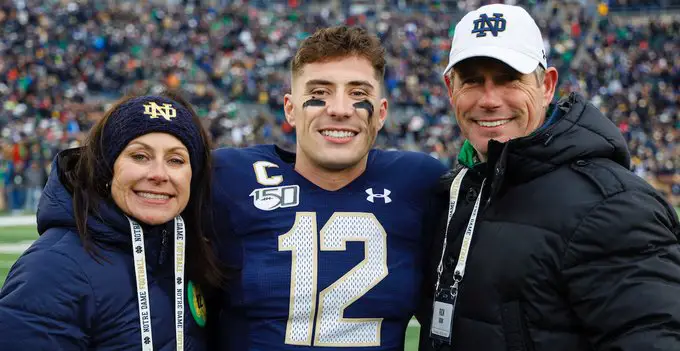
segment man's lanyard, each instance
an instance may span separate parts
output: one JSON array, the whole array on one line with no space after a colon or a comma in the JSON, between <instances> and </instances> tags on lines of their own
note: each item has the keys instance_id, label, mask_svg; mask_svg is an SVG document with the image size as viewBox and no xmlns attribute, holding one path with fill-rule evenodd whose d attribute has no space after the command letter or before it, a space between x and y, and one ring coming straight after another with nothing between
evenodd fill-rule
<instances>
[{"instance_id":1,"label":"man's lanyard","mask_svg":"<svg viewBox=\"0 0 680 351\"><path fill-rule=\"evenodd\" d=\"M457 290L458 284L462 281L465 271L467 259L474 231L476 221L482 196L482 192L486 179L484 179L480 188L479 194L477 198L472 212L469 219L463 239L457 264L454 271L452 290ZM435 288L435 292L439 290L441 280L441 276L443 272L443 263L446 252L449 226L452 218L455 212L461 185L464 177L467 172L468 168L463 168L454 179L450 188L450 197L448 215L441 256L437 272L438 276Z\"/></svg>"},{"instance_id":2,"label":"man's lanyard","mask_svg":"<svg viewBox=\"0 0 680 351\"><path fill-rule=\"evenodd\" d=\"M456 210L457 200L464 175L466 174L468 170L467 168L463 168L455 177L450 188L450 198L448 212L448 217L447 219L443 242L442 252L440 260L437 271L438 275L435 288L435 292L438 291L440 284L440 279L443 272L443 263L447 246L448 233L449 227L452 217Z\"/></svg>"},{"instance_id":3,"label":"man's lanyard","mask_svg":"<svg viewBox=\"0 0 680 351\"><path fill-rule=\"evenodd\" d=\"M451 185L450 190L450 197L448 215L441 256L437 272L438 273L433 304L433 313L430 332L430 338L451 344L452 338L453 324L459 285L464 276L468 254L469 252L482 195L485 180L483 181L465 232L457 264L454 271L453 278L453 283L447 291L443 289L440 290L441 278L443 271L443 262L446 254L449 226L456 209L457 201L463 179L468 169L464 168L457 175Z\"/></svg>"},{"instance_id":4,"label":"man's lanyard","mask_svg":"<svg viewBox=\"0 0 680 351\"><path fill-rule=\"evenodd\" d=\"M142 346L142 351L153 351L153 343L149 292L146 268L144 237L143 231L140 225L132 219L128 218L131 228L132 244L137 291L137 295ZM174 218L175 233L174 254L174 276L175 292L174 296L175 302L175 318L176 350L184 350L184 265L185 251L185 227L184 222L180 215Z\"/></svg>"}]
</instances>

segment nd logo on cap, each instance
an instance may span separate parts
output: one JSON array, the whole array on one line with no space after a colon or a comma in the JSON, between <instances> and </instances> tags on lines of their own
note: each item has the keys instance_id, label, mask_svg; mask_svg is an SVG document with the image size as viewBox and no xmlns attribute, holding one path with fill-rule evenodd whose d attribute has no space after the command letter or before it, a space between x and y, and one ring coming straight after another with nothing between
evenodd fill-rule
<instances>
[{"instance_id":1,"label":"nd logo on cap","mask_svg":"<svg viewBox=\"0 0 680 351\"><path fill-rule=\"evenodd\" d=\"M476 19L473 23L474 26L471 32L472 34L476 33L478 37L485 37L487 32L491 32L494 37L497 37L499 32L505 31L506 25L506 21L501 13L494 13L492 18L490 18L485 14L480 14L478 19Z\"/></svg>"},{"instance_id":2,"label":"nd logo on cap","mask_svg":"<svg viewBox=\"0 0 680 351\"><path fill-rule=\"evenodd\" d=\"M161 117L169 121L177 115L176 109L170 103L165 103L161 106L154 102L149 102L144 105L144 115L149 115L151 119L155 119Z\"/></svg>"}]
</instances>

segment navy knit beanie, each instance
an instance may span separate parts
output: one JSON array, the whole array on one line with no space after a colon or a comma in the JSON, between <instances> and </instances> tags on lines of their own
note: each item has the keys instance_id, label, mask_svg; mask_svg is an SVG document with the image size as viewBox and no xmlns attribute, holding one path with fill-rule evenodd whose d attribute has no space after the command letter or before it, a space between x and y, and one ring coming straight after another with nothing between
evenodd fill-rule
<instances>
[{"instance_id":1,"label":"navy knit beanie","mask_svg":"<svg viewBox=\"0 0 680 351\"><path fill-rule=\"evenodd\" d=\"M116 159L129 142L138 137L147 134L157 132L170 134L178 138L188 150L193 174L196 174L202 170L205 149L198 126L194 124L190 111L182 105L168 98L159 96L142 96L127 101L118 107L109 117L103 130L102 140L105 162L111 170Z\"/></svg>"}]
</instances>

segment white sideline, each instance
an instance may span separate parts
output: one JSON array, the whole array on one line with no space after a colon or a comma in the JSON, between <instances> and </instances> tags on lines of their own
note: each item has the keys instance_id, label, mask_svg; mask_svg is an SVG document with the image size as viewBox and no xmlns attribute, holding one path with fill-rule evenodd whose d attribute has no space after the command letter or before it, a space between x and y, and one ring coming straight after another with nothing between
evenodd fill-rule
<instances>
[{"instance_id":1,"label":"white sideline","mask_svg":"<svg viewBox=\"0 0 680 351\"><path fill-rule=\"evenodd\" d=\"M21 226L33 225L37 225L36 216L34 215L27 215L23 216L0 216L0 227Z\"/></svg>"},{"instance_id":2,"label":"white sideline","mask_svg":"<svg viewBox=\"0 0 680 351\"><path fill-rule=\"evenodd\" d=\"M0 227L24 226L33 225L37 225L36 218L33 214L29 216L0 216ZM25 241L14 243L0 244L0 254L21 254L31 245L33 241Z\"/></svg>"},{"instance_id":3,"label":"white sideline","mask_svg":"<svg viewBox=\"0 0 680 351\"><path fill-rule=\"evenodd\" d=\"M34 241L23 241L21 242L14 243L8 244L0 244L0 254L20 254L24 252L33 242Z\"/></svg>"}]
</instances>

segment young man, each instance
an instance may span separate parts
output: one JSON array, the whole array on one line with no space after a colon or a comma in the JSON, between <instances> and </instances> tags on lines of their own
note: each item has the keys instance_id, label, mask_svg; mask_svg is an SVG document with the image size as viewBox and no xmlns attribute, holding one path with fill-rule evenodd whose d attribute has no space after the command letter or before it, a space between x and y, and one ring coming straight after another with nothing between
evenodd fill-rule
<instances>
[{"instance_id":1,"label":"young man","mask_svg":"<svg viewBox=\"0 0 680 351\"><path fill-rule=\"evenodd\" d=\"M444 75L453 109L463 135L467 138L459 158L460 165L450 176L440 195L450 206L441 206L441 228L432 252L429 280L431 289L425 296L427 309L421 314L421 350L491 351L522 350L548 351L613 350L677 350L680 345L680 230L675 212L649 185L629 171L630 157L618 128L576 93L551 106L558 76L556 69L547 65L540 30L524 8L505 5L487 5L467 14L456 26L449 63Z\"/></svg>"},{"instance_id":2,"label":"young man","mask_svg":"<svg viewBox=\"0 0 680 351\"><path fill-rule=\"evenodd\" d=\"M334 27L319 30L302 43L291 64L292 92L283 97L287 121L296 128L297 147L294 155L270 145L241 149L222 149L215 152L215 221L219 229L221 259L239 270L238 276L227 284L219 317L220 350L306 350L310 349L403 350L405 329L418 304L422 273L424 226L431 189L446 170L444 166L426 154L372 150L373 143L388 114L388 103L382 96L385 62L384 51L377 38L358 28Z\"/></svg>"}]
</instances>

